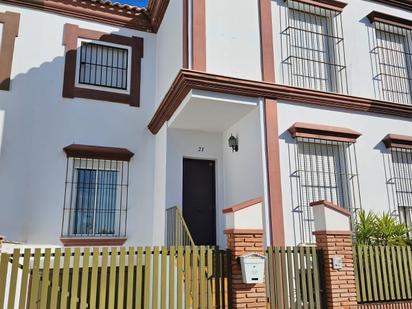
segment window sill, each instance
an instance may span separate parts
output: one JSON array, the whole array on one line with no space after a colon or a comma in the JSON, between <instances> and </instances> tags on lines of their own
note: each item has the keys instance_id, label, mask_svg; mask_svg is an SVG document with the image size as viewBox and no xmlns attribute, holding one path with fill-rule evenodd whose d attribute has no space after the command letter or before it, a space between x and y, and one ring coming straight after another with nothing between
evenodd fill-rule
<instances>
[{"instance_id":1,"label":"window sill","mask_svg":"<svg viewBox=\"0 0 412 309\"><path fill-rule=\"evenodd\" d=\"M65 246L121 246L126 242L127 238L125 237L61 237L60 240L63 244Z\"/></svg>"}]
</instances>

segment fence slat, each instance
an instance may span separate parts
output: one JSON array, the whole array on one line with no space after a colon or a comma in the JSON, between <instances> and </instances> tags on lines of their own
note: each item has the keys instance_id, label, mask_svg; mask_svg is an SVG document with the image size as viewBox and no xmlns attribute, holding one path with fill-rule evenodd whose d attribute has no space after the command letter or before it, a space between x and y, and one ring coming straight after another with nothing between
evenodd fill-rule
<instances>
[{"instance_id":1,"label":"fence slat","mask_svg":"<svg viewBox=\"0 0 412 309\"><path fill-rule=\"evenodd\" d=\"M306 247L305 250L307 273L308 288L309 300L309 305L311 309L314 309L314 297L313 282L313 278L311 260L310 248Z\"/></svg>"},{"instance_id":2,"label":"fence slat","mask_svg":"<svg viewBox=\"0 0 412 309\"><path fill-rule=\"evenodd\" d=\"M180 245L177 249L177 307L178 309L182 308L182 304L183 302L182 298L183 284L183 264L184 266L183 259L183 249Z\"/></svg>"},{"instance_id":3,"label":"fence slat","mask_svg":"<svg viewBox=\"0 0 412 309\"><path fill-rule=\"evenodd\" d=\"M143 303L144 309L148 309L150 308L150 304L151 286L151 251L152 253L151 247L147 247L145 248L144 257L144 262L145 260L144 269L144 294Z\"/></svg>"},{"instance_id":4,"label":"fence slat","mask_svg":"<svg viewBox=\"0 0 412 309\"><path fill-rule=\"evenodd\" d=\"M0 256L0 308L3 308L5 300L6 285L7 279L7 272L10 255L6 253L1 253Z\"/></svg>"},{"instance_id":5,"label":"fence slat","mask_svg":"<svg viewBox=\"0 0 412 309\"><path fill-rule=\"evenodd\" d=\"M113 247L111 248L110 259L109 282L109 295L108 308L112 309L113 308L115 307L116 279L117 263L117 248Z\"/></svg>"},{"instance_id":6,"label":"fence slat","mask_svg":"<svg viewBox=\"0 0 412 309\"><path fill-rule=\"evenodd\" d=\"M167 265L167 261L168 251L166 247L162 247L161 254L161 309L166 309L167 299L166 300L167 292Z\"/></svg>"},{"instance_id":7,"label":"fence slat","mask_svg":"<svg viewBox=\"0 0 412 309\"><path fill-rule=\"evenodd\" d=\"M143 261L143 251L142 247L137 249L136 268L136 281L135 308L139 308L140 309L142 306L142 301L143 281L142 282L143 275L143 265L142 267Z\"/></svg>"},{"instance_id":8,"label":"fence slat","mask_svg":"<svg viewBox=\"0 0 412 309\"><path fill-rule=\"evenodd\" d=\"M100 250L98 247L94 247L96 248L93 248L93 253L92 266L90 282L90 297L89 301L90 307L91 309L95 309L97 307L96 304L97 300L98 272L99 264Z\"/></svg>"},{"instance_id":9,"label":"fence slat","mask_svg":"<svg viewBox=\"0 0 412 309\"><path fill-rule=\"evenodd\" d=\"M159 281L159 277L158 279L159 273L159 253L160 255L159 247L155 247L153 250L153 274L152 293L152 304L151 308L156 309L158 309L158 299Z\"/></svg>"},{"instance_id":10,"label":"fence slat","mask_svg":"<svg viewBox=\"0 0 412 309\"><path fill-rule=\"evenodd\" d=\"M109 249L105 246L102 250L102 254L101 269L99 287L99 301L98 308L105 308L106 306L106 298L107 284L108 266L109 260L108 262L109 256Z\"/></svg>"},{"instance_id":11,"label":"fence slat","mask_svg":"<svg viewBox=\"0 0 412 309\"><path fill-rule=\"evenodd\" d=\"M29 271L29 264L31 253L31 249L27 248L24 250L23 263L23 269L21 279L21 284L19 302L19 309L24 309L26 308L27 300L28 283ZM1 292L1 287L0 290Z\"/></svg>"},{"instance_id":12,"label":"fence slat","mask_svg":"<svg viewBox=\"0 0 412 309\"><path fill-rule=\"evenodd\" d=\"M384 293L383 288L382 273L381 268L379 247L378 246L374 246L374 253L376 266L377 274L377 282L379 293L379 300L384 300ZM356 261L354 264L356 265ZM358 290L358 286L357 284L357 288Z\"/></svg>"},{"instance_id":13,"label":"fence slat","mask_svg":"<svg viewBox=\"0 0 412 309\"><path fill-rule=\"evenodd\" d=\"M278 308L282 308L282 298L281 273L280 253L280 249L279 247L275 247L274 255L275 269L275 278L276 294L275 296L277 309Z\"/></svg>"},{"instance_id":14,"label":"fence slat","mask_svg":"<svg viewBox=\"0 0 412 309\"><path fill-rule=\"evenodd\" d=\"M388 278L387 265L386 261L385 248L382 246L379 247L379 248L382 264L382 268L383 280L385 295L385 299L390 299L390 288L388 282Z\"/></svg>"},{"instance_id":15,"label":"fence slat","mask_svg":"<svg viewBox=\"0 0 412 309\"><path fill-rule=\"evenodd\" d=\"M209 247L207 250L207 260L206 258L207 264L207 279L206 277L207 283L207 290L208 300L207 298L208 303L207 307L208 309L212 309L212 284L213 264L213 260L212 253L213 249Z\"/></svg>"},{"instance_id":16,"label":"fence slat","mask_svg":"<svg viewBox=\"0 0 412 309\"><path fill-rule=\"evenodd\" d=\"M293 250L294 270L295 281L296 289L296 306L297 308L301 308L302 307L301 300L301 284L299 272L299 266L300 268L298 254L298 249L295 247Z\"/></svg>"},{"instance_id":17,"label":"fence slat","mask_svg":"<svg viewBox=\"0 0 412 309\"><path fill-rule=\"evenodd\" d=\"M373 301L373 294L371 280L370 265L370 261L368 247L363 245L362 250L363 248L364 266L365 270L366 280L367 297L368 301Z\"/></svg>"},{"instance_id":18,"label":"fence slat","mask_svg":"<svg viewBox=\"0 0 412 309\"><path fill-rule=\"evenodd\" d=\"M128 261L127 270L127 299L126 308L128 309L132 309L133 307L133 294L134 288L135 260L135 248L131 246L132 247L129 247Z\"/></svg>"},{"instance_id":19,"label":"fence slat","mask_svg":"<svg viewBox=\"0 0 412 309\"><path fill-rule=\"evenodd\" d=\"M286 248L287 261L287 265L288 271L287 269L288 276L289 296L289 301L291 309L295 309L295 307L294 292L293 294L294 288L293 272L292 268L293 266L292 253L292 249L289 247Z\"/></svg>"},{"instance_id":20,"label":"fence slat","mask_svg":"<svg viewBox=\"0 0 412 309\"><path fill-rule=\"evenodd\" d=\"M175 307L175 290L174 286L175 280L175 254L176 254L174 245L170 248L169 265L169 309L174 309Z\"/></svg>"},{"instance_id":21,"label":"fence slat","mask_svg":"<svg viewBox=\"0 0 412 309\"><path fill-rule=\"evenodd\" d=\"M126 284L125 277L125 265L126 253L126 249L125 247L121 247L119 257L119 275L118 279L117 298L117 308L124 308L125 298L125 282Z\"/></svg>"},{"instance_id":22,"label":"fence slat","mask_svg":"<svg viewBox=\"0 0 412 309\"><path fill-rule=\"evenodd\" d=\"M315 300L316 309L320 309L321 307L320 287L320 282L319 271L318 267L319 267L316 247L312 247L311 249L312 251L313 271L314 280Z\"/></svg>"},{"instance_id":23,"label":"fence slat","mask_svg":"<svg viewBox=\"0 0 412 309\"><path fill-rule=\"evenodd\" d=\"M289 303L288 292L287 288L285 288L287 285L287 279L286 260L286 252L284 247L282 247L280 251L281 272L282 278L281 285L282 283L283 289L282 287L283 294L282 296L283 308L289 308Z\"/></svg>"},{"instance_id":24,"label":"fence slat","mask_svg":"<svg viewBox=\"0 0 412 309\"><path fill-rule=\"evenodd\" d=\"M374 252L372 246L369 246L368 255L370 264L371 278L372 282L373 300L377 301L379 300L378 295L377 281L376 274L375 261L375 257Z\"/></svg>"},{"instance_id":25,"label":"fence slat","mask_svg":"<svg viewBox=\"0 0 412 309\"><path fill-rule=\"evenodd\" d=\"M206 296L206 276L205 257L206 253L205 248L206 247L202 246L200 248L200 275L199 273L200 279L200 307L202 309L206 309L207 300Z\"/></svg>"},{"instance_id":26,"label":"fence slat","mask_svg":"<svg viewBox=\"0 0 412 309\"><path fill-rule=\"evenodd\" d=\"M39 249L35 249L33 265L32 278L31 282L30 297L29 309L32 309L37 308L37 303L39 295L38 295L40 280L40 275L39 271L41 254L41 250Z\"/></svg>"},{"instance_id":27,"label":"fence slat","mask_svg":"<svg viewBox=\"0 0 412 309\"><path fill-rule=\"evenodd\" d=\"M45 253L43 261L42 281L40 299L40 309L45 309L47 306L48 295L49 285L49 274L50 266L51 250L52 249L49 248L45 249Z\"/></svg>"},{"instance_id":28,"label":"fence slat","mask_svg":"<svg viewBox=\"0 0 412 309\"><path fill-rule=\"evenodd\" d=\"M299 250L299 254L300 268L301 266L300 271L302 285L303 304L303 308L306 309L308 308L308 294L306 280L306 271L304 253L304 247L300 247Z\"/></svg>"},{"instance_id":29,"label":"fence slat","mask_svg":"<svg viewBox=\"0 0 412 309\"><path fill-rule=\"evenodd\" d=\"M11 275L9 287L8 304L8 309L14 309L15 299L16 295L17 281L17 276L19 263L20 253L20 249L14 249L13 251L12 260L13 258Z\"/></svg>"},{"instance_id":30,"label":"fence slat","mask_svg":"<svg viewBox=\"0 0 412 309\"><path fill-rule=\"evenodd\" d=\"M80 309L84 309L88 308L88 289L89 269L90 248L85 248L84 250L82 267L81 268L81 272L82 276L81 283L80 304Z\"/></svg>"},{"instance_id":31,"label":"fence slat","mask_svg":"<svg viewBox=\"0 0 412 309\"><path fill-rule=\"evenodd\" d=\"M399 277L402 299L405 299L406 297L406 293L404 275L403 265L402 260L401 251L401 247L397 246L395 249L397 258L397 262Z\"/></svg>"},{"instance_id":32,"label":"fence slat","mask_svg":"<svg viewBox=\"0 0 412 309\"><path fill-rule=\"evenodd\" d=\"M404 270L406 287L407 298L410 299L412 298L411 287L410 282L410 278L408 265L408 261L407 256L406 247L403 246L401 249L402 253L403 269Z\"/></svg>"},{"instance_id":33,"label":"fence slat","mask_svg":"<svg viewBox=\"0 0 412 309\"><path fill-rule=\"evenodd\" d=\"M56 248L54 254L53 268L52 281L51 297L50 302L50 307L53 308L58 308L57 304L58 298L59 287L60 271L61 252L61 248ZM23 264L24 266L24 261Z\"/></svg>"},{"instance_id":34,"label":"fence slat","mask_svg":"<svg viewBox=\"0 0 412 309\"><path fill-rule=\"evenodd\" d=\"M79 275L80 255L80 250L79 248L75 248L74 253L73 264L72 275L72 279L71 286L72 284L71 291L71 295L70 308L72 309L76 309L79 300L78 295L78 285Z\"/></svg>"},{"instance_id":35,"label":"fence slat","mask_svg":"<svg viewBox=\"0 0 412 309\"><path fill-rule=\"evenodd\" d=\"M393 276L395 283L396 299L400 299L401 295L400 287L399 278L398 268L395 248L392 245L390 248L392 265L393 265Z\"/></svg>"}]
</instances>

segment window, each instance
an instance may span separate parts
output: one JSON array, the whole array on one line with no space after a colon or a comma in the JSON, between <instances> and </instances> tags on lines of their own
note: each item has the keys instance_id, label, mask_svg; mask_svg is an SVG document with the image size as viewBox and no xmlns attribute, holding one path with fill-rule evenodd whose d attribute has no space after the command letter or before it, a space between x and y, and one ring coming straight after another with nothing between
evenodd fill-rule
<instances>
[{"instance_id":1,"label":"window","mask_svg":"<svg viewBox=\"0 0 412 309\"><path fill-rule=\"evenodd\" d=\"M407 226L412 227L412 137L400 135L388 134L383 141L389 150L388 154L385 161L385 169L387 181L388 196L388 200L390 204L390 213L394 216L399 217L400 222L405 223Z\"/></svg>"},{"instance_id":2,"label":"window","mask_svg":"<svg viewBox=\"0 0 412 309\"><path fill-rule=\"evenodd\" d=\"M10 90L11 78L11 72L13 59L15 40L18 35L19 28L20 14L6 11L8 12L0 13L0 90L4 90L6 91Z\"/></svg>"},{"instance_id":3,"label":"window","mask_svg":"<svg viewBox=\"0 0 412 309\"><path fill-rule=\"evenodd\" d=\"M64 212L62 237L124 237L126 233L126 228L129 172L128 161L133 154L124 149L78 145L70 145L64 149L68 157L67 159Z\"/></svg>"},{"instance_id":4,"label":"window","mask_svg":"<svg viewBox=\"0 0 412 309\"><path fill-rule=\"evenodd\" d=\"M283 43L284 41L287 49L282 51L286 56L283 62L284 66L284 74L287 83L294 86L330 92L347 93L347 82L343 34L341 18L341 12L312 5L296 1L289 0L287 2L288 10L287 8L286 24L282 33Z\"/></svg>"},{"instance_id":5,"label":"window","mask_svg":"<svg viewBox=\"0 0 412 309\"><path fill-rule=\"evenodd\" d=\"M411 74L412 65L411 42L411 28L405 28L401 26L397 26L391 25L391 21L381 21L376 19L381 13L372 12L369 16L374 25L374 36L372 54L372 58L374 69L374 80L380 99L391 102L412 105L411 88L412 77ZM383 14L385 18L388 16Z\"/></svg>"},{"instance_id":6,"label":"window","mask_svg":"<svg viewBox=\"0 0 412 309\"><path fill-rule=\"evenodd\" d=\"M106 87L120 90L129 91L128 82L130 78L129 63L129 49L81 41L79 53L78 80L78 84L101 87Z\"/></svg>"},{"instance_id":7,"label":"window","mask_svg":"<svg viewBox=\"0 0 412 309\"><path fill-rule=\"evenodd\" d=\"M68 98L73 98L78 97L88 99L105 101L123 103L138 107L140 102L141 59L143 56L143 39L136 37L127 37L114 34L108 34L96 31L80 28L76 25L66 24L64 31L64 44L66 48L65 61L65 69L63 89L63 97Z\"/></svg>"},{"instance_id":8,"label":"window","mask_svg":"<svg viewBox=\"0 0 412 309\"><path fill-rule=\"evenodd\" d=\"M292 134L295 138L295 144L292 144L290 150L291 188L295 230L295 235L296 243L313 243L313 238L312 233L314 220L312 210L309 203L317 201L325 200L348 210L353 213L360 207L360 195L355 145L353 141L335 136L323 136L326 131L314 131L313 135L307 128L300 131L301 127L298 127L296 132Z\"/></svg>"}]
</instances>

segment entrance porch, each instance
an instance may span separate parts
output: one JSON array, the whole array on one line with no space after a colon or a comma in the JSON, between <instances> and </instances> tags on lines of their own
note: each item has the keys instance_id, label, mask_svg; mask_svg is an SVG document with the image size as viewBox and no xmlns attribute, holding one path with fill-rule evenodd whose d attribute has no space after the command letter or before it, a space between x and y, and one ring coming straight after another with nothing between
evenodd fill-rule
<instances>
[{"instance_id":1,"label":"entrance porch","mask_svg":"<svg viewBox=\"0 0 412 309\"><path fill-rule=\"evenodd\" d=\"M265 146L263 136L263 112L260 100L256 98L243 97L202 91L192 90L186 97L168 122L164 124L157 137L158 141L157 150L165 154L162 158L163 162L156 162L164 169L164 173L158 170L157 177L164 177L164 208L169 209L176 206L184 221L193 240L196 245L213 245L226 246L224 219L222 212L224 208L258 197L262 197L266 200ZM168 218L165 230L165 237L169 240L170 234L177 232L170 229L170 218ZM230 137L232 147L228 147Z\"/></svg>"}]
</instances>

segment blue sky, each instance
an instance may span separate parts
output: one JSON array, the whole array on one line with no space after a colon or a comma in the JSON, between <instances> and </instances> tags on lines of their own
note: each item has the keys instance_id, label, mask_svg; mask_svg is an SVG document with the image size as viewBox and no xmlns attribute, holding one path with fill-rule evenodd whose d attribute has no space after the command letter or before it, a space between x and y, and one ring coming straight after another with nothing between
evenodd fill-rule
<instances>
[{"instance_id":1,"label":"blue sky","mask_svg":"<svg viewBox=\"0 0 412 309\"><path fill-rule=\"evenodd\" d=\"M112 0L112 2L119 2L123 4L127 4L125 3L132 5L141 7L145 7L147 4L148 0Z\"/></svg>"}]
</instances>

